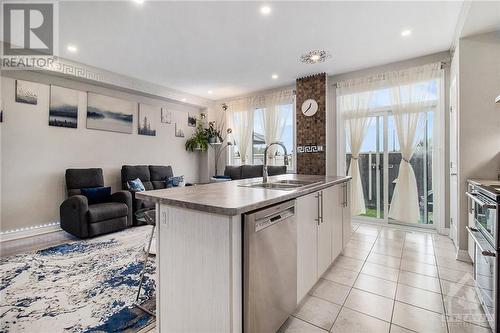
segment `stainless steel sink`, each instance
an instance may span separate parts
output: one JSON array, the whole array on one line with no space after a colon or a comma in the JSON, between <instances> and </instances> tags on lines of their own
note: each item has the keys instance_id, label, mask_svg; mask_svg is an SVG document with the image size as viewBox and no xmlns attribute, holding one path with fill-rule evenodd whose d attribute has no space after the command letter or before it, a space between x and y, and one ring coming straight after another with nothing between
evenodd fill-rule
<instances>
[{"instance_id":1,"label":"stainless steel sink","mask_svg":"<svg viewBox=\"0 0 500 333\"><path fill-rule=\"evenodd\" d=\"M271 183L280 184L288 184L292 185L305 186L317 183L317 181L313 181L295 180L279 180Z\"/></svg>"},{"instance_id":2,"label":"stainless steel sink","mask_svg":"<svg viewBox=\"0 0 500 333\"><path fill-rule=\"evenodd\" d=\"M300 187L300 185L287 184L267 183L252 183L254 184L238 185L242 187L261 188L269 189L284 190L292 190L296 188Z\"/></svg>"},{"instance_id":3,"label":"stainless steel sink","mask_svg":"<svg viewBox=\"0 0 500 333\"><path fill-rule=\"evenodd\" d=\"M292 190L301 187L313 184L318 182L309 181L291 180L281 180L272 182L264 183L251 183L253 184L238 185L241 187L262 188L266 189L285 190Z\"/></svg>"}]
</instances>

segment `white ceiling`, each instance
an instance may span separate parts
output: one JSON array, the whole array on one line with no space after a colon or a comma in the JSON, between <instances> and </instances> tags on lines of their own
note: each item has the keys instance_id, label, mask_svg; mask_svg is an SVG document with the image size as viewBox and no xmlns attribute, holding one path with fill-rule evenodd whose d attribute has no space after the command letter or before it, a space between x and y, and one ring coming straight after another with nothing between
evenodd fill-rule
<instances>
[{"instance_id":1,"label":"white ceiling","mask_svg":"<svg viewBox=\"0 0 500 333\"><path fill-rule=\"evenodd\" d=\"M452 43L462 1L382 2L268 2L272 9L271 15L264 17L258 11L263 2L163 2L146 0L142 6L132 1L88 2L60 2L59 26L60 55L69 59L211 99L220 99L293 83L297 77L318 72L337 74L425 55L449 49ZM331 58L323 64L307 65L298 61L301 54L312 49L324 49L331 53ZM68 44L77 45L79 51L73 54L65 50ZM403 29L412 29L412 35L403 39L400 34ZM273 73L279 74L279 80L270 79Z\"/></svg>"},{"instance_id":2,"label":"white ceiling","mask_svg":"<svg viewBox=\"0 0 500 333\"><path fill-rule=\"evenodd\" d=\"M465 37L481 33L489 32L497 30L500 30L500 1L494 0L496 1L477 1L471 2L463 28L460 37Z\"/></svg>"}]
</instances>

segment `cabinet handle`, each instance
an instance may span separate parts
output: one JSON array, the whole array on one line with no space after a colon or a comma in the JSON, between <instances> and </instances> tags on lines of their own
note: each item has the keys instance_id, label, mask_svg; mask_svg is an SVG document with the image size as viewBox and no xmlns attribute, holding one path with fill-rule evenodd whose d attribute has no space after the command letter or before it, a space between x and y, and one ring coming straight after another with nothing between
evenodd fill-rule
<instances>
[{"instance_id":1,"label":"cabinet handle","mask_svg":"<svg viewBox=\"0 0 500 333\"><path fill-rule=\"evenodd\" d=\"M347 207L347 185L345 182L343 185L343 202L342 207Z\"/></svg>"},{"instance_id":2,"label":"cabinet handle","mask_svg":"<svg viewBox=\"0 0 500 333\"><path fill-rule=\"evenodd\" d=\"M321 217L320 215L321 223L325 222L324 221L323 208L323 192L320 192L320 198L321 202L320 207L321 207L320 209Z\"/></svg>"},{"instance_id":3,"label":"cabinet handle","mask_svg":"<svg viewBox=\"0 0 500 333\"><path fill-rule=\"evenodd\" d=\"M321 206L320 200L321 192L318 192L317 196L316 194L317 202L317 214L318 218L314 220L318 221L317 222L317 225L320 225L321 223L321 209L320 204Z\"/></svg>"},{"instance_id":4,"label":"cabinet handle","mask_svg":"<svg viewBox=\"0 0 500 333\"><path fill-rule=\"evenodd\" d=\"M348 183L346 183L345 188L345 207L348 207L349 198L348 197Z\"/></svg>"}]
</instances>

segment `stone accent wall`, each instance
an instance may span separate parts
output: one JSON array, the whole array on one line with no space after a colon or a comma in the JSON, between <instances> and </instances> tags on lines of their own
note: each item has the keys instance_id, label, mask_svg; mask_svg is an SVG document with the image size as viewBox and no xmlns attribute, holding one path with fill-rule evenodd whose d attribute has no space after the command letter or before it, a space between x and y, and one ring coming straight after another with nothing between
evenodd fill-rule
<instances>
[{"instance_id":1,"label":"stone accent wall","mask_svg":"<svg viewBox=\"0 0 500 333\"><path fill-rule=\"evenodd\" d=\"M296 82L296 124L297 168L297 173L301 174L326 175L326 96L327 90L325 73L322 73L297 79ZM302 104L306 99L314 99L318 104L318 111L314 116L308 117L303 115L301 110Z\"/></svg>"}]
</instances>

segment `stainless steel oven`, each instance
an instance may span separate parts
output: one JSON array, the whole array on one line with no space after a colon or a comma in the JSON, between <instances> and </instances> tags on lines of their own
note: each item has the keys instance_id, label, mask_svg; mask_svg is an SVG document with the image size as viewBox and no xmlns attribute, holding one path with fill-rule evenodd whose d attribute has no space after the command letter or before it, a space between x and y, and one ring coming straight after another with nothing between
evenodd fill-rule
<instances>
[{"instance_id":1,"label":"stainless steel oven","mask_svg":"<svg viewBox=\"0 0 500 333\"><path fill-rule=\"evenodd\" d=\"M499 280L499 257L500 248L499 235L500 187L482 184L477 186L473 186L472 190L466 193L473 203L474 221L474 227L466 227L475 244L474 249L474 278L477 293L493 332L498 332L499 302L498 290Z\"/></svg>"},{"instance_id":2,"label":"stainless steel oven","mask_svg":"<svg viewBox=\"0 0 500 333\"><path fill-rule=\"evenodd\" d=\"M486 192L481 190L481 188L475 187L477 188L473 191L465 193L472 200L474 207L474 218L476 227L481 230L490 243L496 248L498 248L498 221L497 202Z\"/></svg>"},{"instance_id":3,"label":"stainless steel oven","mask_svg":"<svg viewBox=\"0 0 500 333\"><path fill-rule=\"evenodd\" d=\"M489 323L493 331L496 332L496 325L498 313L498 296L496 290L498 290L498 275L497 252L491 245L488 240L484 237L482 232L475 228L466 227L468 230L475 243L474 257L474 276L476 291L484 310Z\"/></svg>"}]
</instances>

